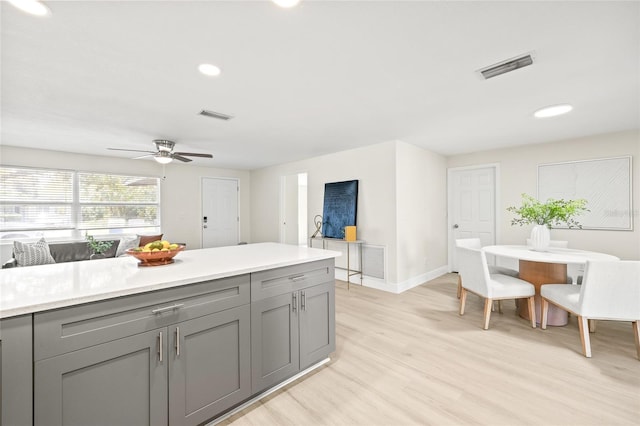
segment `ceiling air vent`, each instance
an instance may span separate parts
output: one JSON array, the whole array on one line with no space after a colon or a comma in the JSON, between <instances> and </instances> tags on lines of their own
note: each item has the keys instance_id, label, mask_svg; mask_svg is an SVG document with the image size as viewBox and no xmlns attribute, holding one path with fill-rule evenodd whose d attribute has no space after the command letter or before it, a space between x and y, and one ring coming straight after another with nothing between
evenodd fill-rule
<instances>
[{"instance_id":1,"label":"ceiling air vent","mask_svg":"<svg viewBox=\"0 0 640 426\"><path fill-rule=\"evenodd\" d=\"M533 64L533 58L534 58L532 53L528 53L523 55L500 62L481 69L476 72L480 73L484 79L487 79L525 67Z\"/></svg>"},{"instance_id":2,"label":"ceiling air vent","mask_svg":"<svg viewBox=\"0 0 640 426\"><path fill-rule=\"evenodd\" d=\"M224 120L228 120L232 118L233 118L233 116L217 112L207 110L203 110L198 114L205 116Z\"/></svg>"}]
</instances>

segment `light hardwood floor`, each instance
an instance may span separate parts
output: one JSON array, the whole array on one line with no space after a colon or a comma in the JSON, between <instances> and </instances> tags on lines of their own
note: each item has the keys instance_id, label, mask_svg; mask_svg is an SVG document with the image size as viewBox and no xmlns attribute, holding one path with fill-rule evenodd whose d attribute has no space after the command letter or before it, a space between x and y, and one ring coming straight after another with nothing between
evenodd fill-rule
<instances>
[{"instance_id":1,"label":"light hardwood floor","mask_svg":"<svg viewBox=\"0 0 640 426\"><path fill-rule=\"evenodd\" d=\"M468 295L466 315L459 317L456 293L457 275L449 274L398 295L352 285L348 293L344 282L336 281L337 350L328 364L221 423L225 425L457 425L636 425L640 423L640 362L636 357L631 323L600 322L591 342L593 358L587 359L582 355L576 319L572 318L566 327L532 328L529 322L516 316L514 301L503 301L503 314L493 312L489 330L481 330L483 303L478 297Z\"/></svg>"}]
</instances>

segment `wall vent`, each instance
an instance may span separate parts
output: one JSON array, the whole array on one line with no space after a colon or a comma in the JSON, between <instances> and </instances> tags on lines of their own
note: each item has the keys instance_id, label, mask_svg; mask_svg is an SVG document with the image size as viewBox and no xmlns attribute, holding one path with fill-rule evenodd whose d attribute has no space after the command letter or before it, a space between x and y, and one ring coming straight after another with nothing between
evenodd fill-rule
<instances>
[{"instance_id":1,"label":"wall vent","mask_svg":"<svg viewBox=\"0 0 640 426\"><path fill-rule=\"evenodd\" d=\"M379 246L363 245L363 253L362 264L364 275L367 276L384 280L385 278L385 247Z\"/></svg>"},{"instance_id":2,"label":"wall vent","mask_svg":"<svg viewBox=\"0 0 640 426\"><path fill-rule=\"evenodd\" d=\"M533 64L534 57L532 53L527 53L527 54L506 60L483 68L477 71L484 79L492 78Z\"/></svg>"},{"instance_id":3,"label":"wall vent","mask_svg":"<svg viewBox=\"0 0 640 426\"><path fill-rule=\"evenodd\" d=\"M200 110L202 111L198 114L205 116L224 120L228 120L232 118L233 118L233 116L217 112L206 110Z\"/></svg>"}]
</instances>

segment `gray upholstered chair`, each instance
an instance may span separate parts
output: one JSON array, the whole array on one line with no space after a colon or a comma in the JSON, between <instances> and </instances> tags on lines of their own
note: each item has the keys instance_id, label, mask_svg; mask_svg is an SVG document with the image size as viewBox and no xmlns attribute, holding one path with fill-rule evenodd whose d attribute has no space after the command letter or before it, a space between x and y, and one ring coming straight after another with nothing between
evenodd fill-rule
<instances>
[{"instance_id":1,"label":"gray upholstered chair","mask_svg":"<svg viewBox=\"0 0 640 426\"><path fill-rule=\"evenodd\" d=\"M542 306L541 328L546 329L547 317L549 302L577 316L583 353L587 357L591 357L591 352L589 332L595 330L594 320L630 321L632 324L637 354L640 360L640 331L639 327L640 315L640 261L588 261L586 265L584 279L581 286L577 286L561 284L548 284L541 286Z\"/></svg>"},{"instance_id":2,"label":"gray upholstered chair","mask_svg":"<svg viewBox=\"0 0 640 426\"><path fill-rule=\"evenodd\" d=\"M496 274L490 274L485 253L480 249L457 247L459 273L462 278L462 284L460 302L460 315L464 315L467 293L471 292L485 298L483 328L488 330L493 300L516 299L527 298L531 315L531 326L536 329L536 322L534 304L535 289L533 285L510 275Z\"/></svg>"}]
</instances>

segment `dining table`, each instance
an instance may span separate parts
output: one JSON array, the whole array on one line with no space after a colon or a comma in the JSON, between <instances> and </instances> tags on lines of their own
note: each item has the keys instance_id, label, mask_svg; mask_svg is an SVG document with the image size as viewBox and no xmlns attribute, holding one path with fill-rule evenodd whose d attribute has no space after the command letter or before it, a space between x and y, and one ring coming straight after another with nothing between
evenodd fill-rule
<instances>
[{"instance_id":1,"label":"dining table","mask_svg":"<svg viewBox=\"0 0 640 426\"><path fill-rule=\"evenodd\" d=\"M529 245L493 245L481 248L485 253L499 257L515 259L519 261L519 278L534 285L535 289L535 298L536 320L540 324L541 316L541 310L540 287L545 284L563 284L572 285L568 282L567 271L567 265L585 265L588 260L620 260L616 256L608 254L590 251L569 248L549 247L544 251L533 250ZM548 315L548 325L557 326L567 325L568 319L567 312L550 304ZM522 318L529 319L530 317L527 304L521 302L518 306L518 313Z\"/></svg>"}]
</instances>

